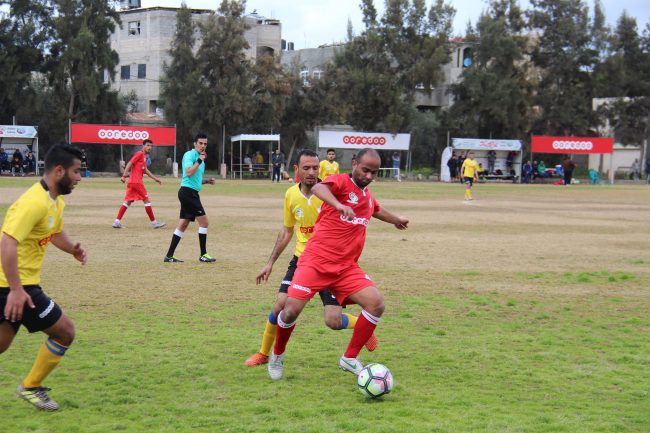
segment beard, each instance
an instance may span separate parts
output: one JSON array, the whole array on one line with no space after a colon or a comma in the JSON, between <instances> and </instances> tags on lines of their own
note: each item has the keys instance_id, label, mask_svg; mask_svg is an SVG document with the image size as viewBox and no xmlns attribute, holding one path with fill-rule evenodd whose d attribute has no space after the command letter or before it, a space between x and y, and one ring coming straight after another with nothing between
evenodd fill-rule
<instances>
[{"instance_id":1,"label":"beard","mask_svg":"<svg viewBox=\"0 0 650 433\"><path fill-rule=\"evenodd\" d=\"M69 177L68 173L66 172L63 178L57 183L57 187L59 194L64 195L70 194L74 188L75 184L73 180Z\"/></svg>"}]
</instances>

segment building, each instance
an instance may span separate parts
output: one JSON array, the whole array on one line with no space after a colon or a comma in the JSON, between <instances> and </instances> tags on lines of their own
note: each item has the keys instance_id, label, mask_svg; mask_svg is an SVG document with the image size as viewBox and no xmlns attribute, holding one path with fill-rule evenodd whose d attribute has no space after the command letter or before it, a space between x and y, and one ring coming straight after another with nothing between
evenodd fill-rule
<instances>
[{"instance_id":1,"label":"building","mask_svg":"<svg viewBox=\"0 0 650 433\"><path fill-rule=\"evenodd\" d=\"M125 9L119 12L122 23L110 37L111 47L118 53L120 61L115 80L110 84L124 96L135 91L134 111L163 114L158 107L160 91L160 80L163 73L164 62L171 63L169 52L176 28L178 8L161 7ZM254 12L244 17L249 28L244 35L249 45L246 55L249 60L263 54L275 54L281 52L281 24L279 20L265 18ZM204 21L215 11L204 9L192 9L192 18L196 24ZM197 27L195 48L197 51L201 43L201 33ZM105 72L105 82L109 75Z\"/></svg>"},{"instance_id":2,"label":"building","mask_svg":"<svg viewBox=\"0 0 650 433\"><path fill-rule=\"evenodd\" d=\"M442 67L446 79L430 92L425 92L423 87L415 95L415 105L421 110L431 110L451 106L453 96L448 92L450 85L458 82L464 68L471 66L473 57L472 45L461 39L451 39L450 43L452 47L451 54L451 61ZM310 48L298 50L291 50L292 44L285 44L290 48L282 52L282 64L287 68L298 68L301 77L305 85L308 85L310 79L317 79L323 75L327 65L332 62L338 50L344 49L345 44L326 45L315 48Z\"/></svg>"}]
</instances>

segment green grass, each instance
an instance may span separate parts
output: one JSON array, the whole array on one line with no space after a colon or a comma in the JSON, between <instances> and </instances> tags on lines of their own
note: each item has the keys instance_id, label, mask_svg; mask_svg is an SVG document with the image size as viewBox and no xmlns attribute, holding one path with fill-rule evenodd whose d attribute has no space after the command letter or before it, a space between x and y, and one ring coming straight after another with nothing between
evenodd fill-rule
<instances>
[{"instance_id":1,"label":"green grass","mask_svg":"<svg viewBox=\"0 0 650 433\"><path fill-rule=\"evenodd\" d=\"M201 192L210 220L209 251L220 260L214 267L197 263L195 224L181 243L177 254L188 262L172 267L161 262L173 228L151 231L141 205L134 205L125 218L126 230L110 229L124 186L116 179L84 181L66 201L66 230L89 249L89 263L85 269L51 247L44 262L43 285L76 323L77 337L62 363L45 383L63 408L57 413L39 413L12 395L15 387L29 369L43 336L22 331L8 351L0 356L0 432L73 433L138 432L434 432L535 433L648 432L650 424L650 271L645 267L648 229L645 188L561 189L551 186L496 185L477 190L477 206L464 206L461 185L379 182L372 190L383 205L412 217L410 230L401 233L375 220L369 227L367 246L360 263L379 285L385 297L386 311L377 330L381 345L375 353L362 352L363 362L379 362L391 368L396 384L393 393L378 401L367 401L356 388L355 378L335 367L349 340L350 330L332 331L324 326L320 302L310 302L299 321L286 354L286 378L273 383L264 368L244 368L243 361L258 349L264 323L292 251L286 251L276 264L268 285L256 286L253 279L267 259L281 225L281 199L287 185L269 185L264 182L222 182ZM173 227L178 210L175 182L148 187L158 216ZM25 188L33 182L0 179L0 212L10 206L1 188ZM615 230L622 217L625 230ZM567 247L554 248L567 238ZM591 207L608 206L597 213Z\"/></svg>"}]
</instances>

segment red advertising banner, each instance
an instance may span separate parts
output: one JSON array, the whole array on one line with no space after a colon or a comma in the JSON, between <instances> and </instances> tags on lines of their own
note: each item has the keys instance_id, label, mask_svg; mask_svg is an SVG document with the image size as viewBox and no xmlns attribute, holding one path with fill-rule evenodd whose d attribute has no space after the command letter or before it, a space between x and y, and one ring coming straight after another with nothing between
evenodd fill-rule
<instances>
[{"instance_id":1,"label":"red advertising banner","mask_svg":"<svg viewBox=\"0 0 650 433\"><path fill-rule=\"evenodd\" d=\"M143 140L148 139L158 146L174 146L176 143L176 131L174 127L159 127L129 126L90 124L72 123L70 127L70 143L112 144L142 145Z\"/></svg>"},{"instance_id":2,"label":"red advertising banner","mask_svg":"<svg viewBox=\"0 0 650 433\"><path fill-rule=\"evenodd\" d=\"M614 138L584 137L564 137L542 136L532 136L531 151L534 153L550 153L573 154L611 154L613 149Z\"/></svg>"}]
</instances>

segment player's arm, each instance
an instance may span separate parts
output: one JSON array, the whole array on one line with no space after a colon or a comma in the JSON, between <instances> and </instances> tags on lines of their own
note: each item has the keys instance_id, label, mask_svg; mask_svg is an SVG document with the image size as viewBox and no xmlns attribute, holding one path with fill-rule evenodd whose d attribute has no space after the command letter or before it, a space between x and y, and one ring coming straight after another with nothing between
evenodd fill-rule
<instances>
[{"instance_id":1,"label":"player's arm","mask_svg":"<svg viewBox=\"0 0 650 433\"><path fill-rule=\"evenodd\" d=\"M283 226L278 235L270 257L267 263L260 271L256 277L256 284L260 284L262 281L266 282L270 276L274 264L291 240L293 233L293 227L289 227Z\"/></svg>"},{"instance_id":2,"label":"player's arm","mask_svg":"<svg viewBox=\"0 0 650 433\"><path fill-rule=\"evenodd\" d=\"M200 166L205 161L206 157L206 153L204 152L200 154L199 155L199 159L198 159L190 166L185 169L186 173L187 176L190 177L194 175Z\"/></svg>"},{"instance_id":3,"label":"player's arm","mask_svg":"<svg viewBox=\"0 0 650 433\"><path fill-rule=\"evenodd\" d=\"M122 175L120 180L124 183L126 178L129 174L133 164L131 159L127 164L124 169L123 175Z\"/></svg>"},{"instance_id":4,"label":"player's arm","mask_svg":"<svg viewBox=\"0 0 650 433\"><path fill-rule=\"evenodd\" d=\"M145 174L148 176L160 185L162 185L162 181L157 177L147 168L145 170Z\"/></svg>"},{"instance_id":5,"label":"player's arm","mask_svg":"<svg viewBox=\"0 0 650 433\"><path fill-rule=\"evenodd\" d=\"M204 179L202 180L202 184L213 184L213 186L216 182L216 179L213 177L208 178L210 179Z\"/></svg>"},{"instance_id":6,"label":"player's arm","mask_svg":"<svg viewBox=\"0 0 650 433\"><path fill-rule=\"evenodd\" d=\"M373 214L373 217L385 222L392 224L399 230L405 230L408 226L409 221L407 218L393 214L382 207L381 209Z\"/></svg>"},{"instance_id":7,"label":"player's arm","mask_svg":"<svg viewBox=\"0 0 650 433\"><path fill-rule=\"evenodd\" d=\"M355 217L356 215L351 207L341 204L332 193L327 185L323 183L319 183L312 187L312 193L322 200L330 205L340 213L344 217L349 220Z\"/></svg>"},{"instance_id":8,"label":"player's arm","mask_svg":"<svg viewBox=\"0 0 650 433\"><path fill-rule=\"evenodd\" d=\"M18 267L18 241L6 233L2 233L0 241L0 249L2 253L0 256L2 269L6 279L9 284L10 290L3 313L5 318L11 322L21 321L25 302L31 308L35 308L30 296L25 292L20 279Z\"/></svg>"},{"instance_id":9,"label":"player's arm","mask_svg":"<svg viewBox=\"0 0 650 433\"><path fill-rule=\"evenodd\" d=\"M61 250L68 253L72 255L83 265L85 265L87 261L87 255L85 249L81 247L80 243L73 243L64 231L62 231L53 235L51 239L52 244Z\"/></svg>"}]
</instances>

